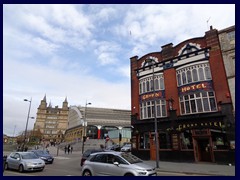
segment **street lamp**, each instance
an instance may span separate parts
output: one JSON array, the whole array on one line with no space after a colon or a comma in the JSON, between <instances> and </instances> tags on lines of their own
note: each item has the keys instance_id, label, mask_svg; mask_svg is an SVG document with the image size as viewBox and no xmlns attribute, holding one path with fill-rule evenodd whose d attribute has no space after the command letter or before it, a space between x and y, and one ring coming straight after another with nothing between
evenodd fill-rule
<instances>
[{"instance_id":1,"label":"street lamp","mask_svg":"<svg viewBox=\"0 0 240 180\"><path fill-rule=\"evenodd\" d=\"M83 131L84 130L83 134L82 145L82 154L84 151L84 143L86 139L86 135L87 133L86 132L87 128L86 130L87 126L87 118L86 120L87 112L86 114L87 109L87 105L91 105L91 103L86 101L85 107L84 118L84 122L83 123L84 127Z\"/></svg>"},{"instance_id":2,"label":"street lamp","mask_svg":"<svg viewBox=\"0 0 240 180\"><path fill-rule=\"evenodd\" d=\"M27 130L29 118L34 119L34 117L29 117L30 113L32 99L31 97L31 100L25 99L23 100L29 102L30 103L29 106L28 114L27 119L25 130L24 141L24 146L25 146L27 134Z\"/></svg>"},{"instance_id":3,"label":"street lamp","mask_svg":"<svg viewBox=\"0 0 240 180\"><path fill-rule=\"evenodd\" d=\"M159 150L158 135L158 131L156 114L156 103L155 88L155 81L154 77L155 79L154 68L155 63L154 59L152 59L148 58L147 60L146 58L146 62L149 64L151 64L152 69L153 73L152 77L153 81L152 80L153 84L152 82L153 87L153 91L154 97L153 95L154 99L153 98L154 105L154 121L155 137L156 153L156 168L159 168Z\"/></svg>"}]
</instances>

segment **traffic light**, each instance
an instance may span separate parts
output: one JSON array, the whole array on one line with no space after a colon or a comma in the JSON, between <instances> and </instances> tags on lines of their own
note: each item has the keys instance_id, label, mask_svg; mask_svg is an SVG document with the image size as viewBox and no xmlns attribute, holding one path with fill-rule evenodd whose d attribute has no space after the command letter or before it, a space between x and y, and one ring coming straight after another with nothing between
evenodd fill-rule
<instances>
[{"instance_id":1,"label":"traffic light","mask_svg":"<svg viewBox=\"0 0 240 180\"><path fill-rule=\"evenodd\" d=\"M119 141L123 140L122 139L122 135L123 134L119 133Z\"/></svg>"}]
</instances>

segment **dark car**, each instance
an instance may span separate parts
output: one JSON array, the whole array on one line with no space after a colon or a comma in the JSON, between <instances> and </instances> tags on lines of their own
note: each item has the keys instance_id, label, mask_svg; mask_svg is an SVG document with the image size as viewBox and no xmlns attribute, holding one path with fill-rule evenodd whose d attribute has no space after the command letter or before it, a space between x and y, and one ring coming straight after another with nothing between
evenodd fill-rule
<instances>
[{"instance_id":1,"label":"dark car","mask_svg":"<svg viewBox=\"0 0 240 180\"><path fill-rule=\"evenodd\" d=\"M83 166L83 165L85 161L90 155L90 154L98 152L102 152L105 150L101 149L89 149L85 151L82 156L80 165Z\"/></svg>"},{"instance_id":2,"label":"dark car","mask_svg":"<svg viewBox=\"0 0 240 180\"><path fill-rule=\"evenodd\" d=\"M51 154L50 155L48 151L44 150L29 150L29 151L34 153L36 155L41 159L45 161L46 165L47 163L52 164L54 160L54 158Z\"/></svg>"}]
</instances>

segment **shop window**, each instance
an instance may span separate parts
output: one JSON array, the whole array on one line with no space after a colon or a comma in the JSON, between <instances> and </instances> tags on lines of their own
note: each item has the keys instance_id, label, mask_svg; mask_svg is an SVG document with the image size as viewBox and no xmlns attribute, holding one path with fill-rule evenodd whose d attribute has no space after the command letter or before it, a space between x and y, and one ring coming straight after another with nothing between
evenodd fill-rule
<instances>
[{"instance_id":1,"label":"shop window","mask_svg":"<svg viewBox=\"0 0 240 180\"><path fill-rule=\"evenodd\" d=\"M150 143L149 136L148 132L146 133L140 134L140 138L139 147L141 149L150 149Z\"/></svg>"},{"instance_id":2,"label":"shop window","mask_svg":"<svg viewBox=\"0 0 240 180\"><path fill-rule=\"evenodd\" d=\"M216 130L212 130L211 133L212 134L213 148L215 150L220 150L229 149L229 142L227 140L226 133L219 131L219 132Z\"/></svg>"},{"instance_id":3,"label":"shop window","mask_svg":"<svg viewBox=\"0 0 240 180\"><path fill-rule=\"evenodd\" d=\"M192 134L190 131L191 130L186 130L186 131L181 133L180 135L181 145L181 149L193 149Z\"/></svg>"},{"instance_id":4,"label":"shop window","mask_svg":"<svg viewBox=\"0 0 240 180\"><path fill-rule=\"evenodd\" d=\"M172 149L172 142L171 135L168 133L160 133L159 136L160 149Z\"/></svg>"}]
</instances>

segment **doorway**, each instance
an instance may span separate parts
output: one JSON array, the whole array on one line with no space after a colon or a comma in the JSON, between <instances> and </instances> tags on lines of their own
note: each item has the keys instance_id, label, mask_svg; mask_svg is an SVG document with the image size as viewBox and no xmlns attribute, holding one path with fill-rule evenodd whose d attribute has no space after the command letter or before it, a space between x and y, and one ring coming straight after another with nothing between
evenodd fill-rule
<instances>
[{"instance_id":1,"label":"doorway","mask_svg":"<svg viewBox=\"0 0 240 180\"><path fill-rule=\"evenodd\" d=\"M197 161L212 162L212 158L211 154L212 154L211 150L212 148L210 146L210 139L208 138L198 138L200 139L196 139L196 147L197 145L196 151L198 152L194 152L197 154L196 159L197 157Z\"/></svg>"}]
</instances>

